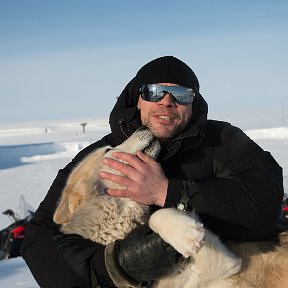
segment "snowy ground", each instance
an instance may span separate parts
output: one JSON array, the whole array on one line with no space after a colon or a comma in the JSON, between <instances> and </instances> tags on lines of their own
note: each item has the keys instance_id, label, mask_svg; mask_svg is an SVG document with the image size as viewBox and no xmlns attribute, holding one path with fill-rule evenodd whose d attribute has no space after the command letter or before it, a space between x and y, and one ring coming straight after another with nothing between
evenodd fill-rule
<instances>
[{"instance_id":1,"label":"snowy ground","mask_svg":"<svg viewBox=\"0 0 288 288\"><path fill-rule=\"evenodd\" d=\"M58 170L67 164L75 154L89 144L99 139L110 131L107 119L87 119L84 121L63 121L28 123L0 124L0 229L5 228L10 223L8 218L1 213L8 208L17 210L19 203L20 195L24 195L25 199L30 205L36 209L46 194ZM288 193L288 128L280 127L280 128L251 130L245 132L266 150L270 151L273 156L284 169L284 185L286 193ZM38 287L30 273L22 258L0 261L0 287L14 287L27 288ZM80 123L87 122L86 132L84 135Z\"/></svg>"}]
</instances>

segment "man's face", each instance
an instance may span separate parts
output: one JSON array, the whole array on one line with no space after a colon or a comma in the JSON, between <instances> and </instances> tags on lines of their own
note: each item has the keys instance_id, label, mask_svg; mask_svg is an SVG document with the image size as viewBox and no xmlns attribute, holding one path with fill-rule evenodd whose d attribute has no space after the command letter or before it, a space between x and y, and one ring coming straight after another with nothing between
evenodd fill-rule
<instances>
[{"instance_id":1,"label":"man's face","mask_svg":"<svg viewBox=\"0 0 288 288\"><path fill-rule=\"evenodd\" d=\"M166 141L173 138L182 132L187 126L192 116L192 104L186 104L184 105L175 103L170 94L166 94L165 97L158 102L152 102L146 101L139 97L138 104L137 106L140 112L142 124L148 127L156 137L163 141ZM178 86L177 84L169 83L157 83L164 86Z\"/></svg>"}]
</instances>

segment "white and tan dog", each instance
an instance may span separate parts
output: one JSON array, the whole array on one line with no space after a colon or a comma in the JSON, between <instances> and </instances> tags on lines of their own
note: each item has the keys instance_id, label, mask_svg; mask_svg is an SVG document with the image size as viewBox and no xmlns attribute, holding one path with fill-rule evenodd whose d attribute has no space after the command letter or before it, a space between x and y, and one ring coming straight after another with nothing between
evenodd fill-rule
<instances>
[{"instance_id":1,"label":"white and tan dog","mask_svg":"<svg viewBox=\"0 0 288 288\"><path fill-rule=\"evenodd\" d=\"M99 176L100 171L112 171L108 167L102 164L101 159L105 157L114 158L111 152L120 151L135 154L137 150L142 150L155 159L160 151L160 143L147 128L141 128L119 146L113 148L109 146L98 149L86 157L73 171L69 177L54 215L54 222L61 225L61 232L69 234L77 234L101 244L107 244L118 239L122 239L135 227L148 221L150 228L159 235L185 257L167 276L155 283L154 287L193 288L228 288L232 287L245 288L259 287L264 288L281 288L288 287L288 238L287 234L278 235L277 241L246 242L238 243L232 242L223 244L211 231L205 230L194 213L188 214L173 208L163 208L150 215L149 207L135 202L126 198L111 197L104 193L106 187L120 187L108 181L102 180Z\"/></svg>"}]
</instances>

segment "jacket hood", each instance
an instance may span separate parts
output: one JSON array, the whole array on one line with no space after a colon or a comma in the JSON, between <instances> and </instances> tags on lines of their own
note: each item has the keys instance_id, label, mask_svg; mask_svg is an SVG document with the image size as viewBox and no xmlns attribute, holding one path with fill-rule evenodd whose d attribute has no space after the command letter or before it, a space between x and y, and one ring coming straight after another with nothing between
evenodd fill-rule
<instances>
[{"instance_id":1,"label":"jacket hood","mask_svg":"<svg viewBox=\"0 0 288 288\"><path fill-rule=\"evenodd\" d=\"M134 131L141 126L140 112L138 110L137 106L139 95L139 89L143 84L162 83L173 83L193 89L196 93L192 106L192 117L189 126L186 131L192 131L192 134L203 133L205 129L207 120L208 106L206 102L199 92L199 83L197 78L193 71L182 61L172 56L163 56L165 57L158 58L148 63L141 68L136 75L126 86L118 98L116 103L110 114L109 121L111 130L113 137L113 145L118 145L132 135Z\"/></svg>"}]
</instances>

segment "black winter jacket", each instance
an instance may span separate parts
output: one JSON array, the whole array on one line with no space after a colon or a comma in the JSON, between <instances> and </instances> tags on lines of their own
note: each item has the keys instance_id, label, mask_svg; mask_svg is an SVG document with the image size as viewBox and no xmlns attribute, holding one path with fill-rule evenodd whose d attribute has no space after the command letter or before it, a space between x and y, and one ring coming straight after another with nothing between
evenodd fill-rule
<instances>
[{"instance_id":1,"label":"black winter jacket","mask_svg":"<svg viewBox=\"0 0 288 288\"><path fill-rule=\"evenodd\" d=\"M162 149L158 159L169 181L168 190L165 206L170 208L185 198L189 207L196 210L205 226L213 231L223 239L254 241L265 237L273 231L280 215L280 206L283 194L282 169L268 152L264 151L238 128L224 122L207 120L207 105L199 92L193 104L193 117L188 129L183 133L166 145L162 145ZM57 228L52 219L57 203L68 176L76 165L90 152L105 145L115 146L121 143L136 130L140 123L139 113L136 107L138 98L137 91L133 91L132 80L123 91L110 115L110 125L112 133L81 151L65 168L60 170L46 197L40 205L32 221L28 225L22 254L34 276L41 287L89 287L90 275L90 263L92 255L103 246L84 239L78 249L71 249L70 253L75 254L75 262L68 264L60 248L55 243L52 234Z\"/></svg>"}]
</instances>

